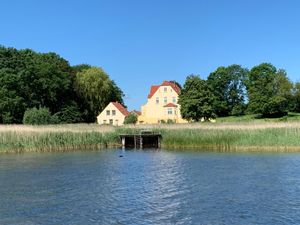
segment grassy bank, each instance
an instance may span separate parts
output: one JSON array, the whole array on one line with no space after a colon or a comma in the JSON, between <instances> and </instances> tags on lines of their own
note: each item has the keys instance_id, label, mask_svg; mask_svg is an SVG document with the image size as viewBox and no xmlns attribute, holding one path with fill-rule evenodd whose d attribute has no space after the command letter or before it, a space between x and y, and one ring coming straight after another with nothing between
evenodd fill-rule
<instances>
[{"instance_id":1,"label":"grassy bank","mask_svg":"<svg viewBox=\"0 0 300 225\"><path fill-rule=\"evenodd\" d=\"M43 151L58 151L82 149L97 149L120 145L118 135L121 134L137 133L141 130L149 129L161 132L163 137L162 144L162 148L175 149L195 149L225 151L300 151L300 122L253 122L244 122L236 123L225 122L223 123L179 124L155 126L153 125L131 126L125 126L120 128L116 128L108 126L90 125L86 124L68 125L38 126L24 126L20 125L10 126L0 126L0 152L20 152Z\"/></svg>"},{"instance_id":2,"label":"grassy bank","mask_svg":"<svg viewBox=\"0 0 300 225\"><path fill-rule=\"evenodd\" d=\"M184 130L174 130L170 132L163 131L163 147L174 149L193 149L201 147L208 150L229 151L300 151L300 128L267 128L265 129L250 129L244 130L230 129L218 130L214 129Z\"/></svg>"},{"instance_id":3,"label":"grassy bank","mask_svg":"<svg viewBox=\"0 0 300 225\"><path fill-rule=\"evenodd\" d=\"M60 151L82 149L94 149L105 148L109 146L118 144L118 136L116 133L114 128L106 126L107 127L100 127L96 125L78 124L77 125L35 126L24 126L20 125L8 126L0 126L0 152L4 153L11 152L22 152L45 151Z\"/></svg>"}]
</instances>

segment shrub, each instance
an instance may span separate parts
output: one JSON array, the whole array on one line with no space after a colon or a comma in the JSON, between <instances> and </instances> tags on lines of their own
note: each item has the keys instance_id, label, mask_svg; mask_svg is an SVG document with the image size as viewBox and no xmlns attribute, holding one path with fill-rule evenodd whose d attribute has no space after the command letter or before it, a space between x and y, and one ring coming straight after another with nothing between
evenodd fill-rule
<instances>
[{"instance_id":1,"label":"shrub","mask_svg":"<svg viewBox=\"0 0 300 225\"><path fill-rule=\"evenodd\" d=\"M56 116L52 116L51 113L48 108L46 108L42 107L38 109L34 107L35 108L27 109L25 112L23 118L23 124L35 125L39 125L54 124L58 122L58 118Z\"/></svg>"},{"instance_id":2,"label":"shrub","mask_svg":"<svg viewBox=\"0 0 300 225\"><path fill-rule=\"evenodd\" d=\"M137 118L136 114L131 113L125 118L124 123L125 124L136 124L137 120Z\"/></svg>"},{"instance_id":3,"label":"shrub","mask_svg":"<svg viewBox=\"0 0 300 225\"><path fill-rule=\"evenodd\" d=\"M54 114L52 117L57 117L53 119L57 119L58 123L75 123L82 122L82 116L76 104L72 104L72 105L67 106L63 108L62 109L62 110Z\"/></svg>"}]
</instances>

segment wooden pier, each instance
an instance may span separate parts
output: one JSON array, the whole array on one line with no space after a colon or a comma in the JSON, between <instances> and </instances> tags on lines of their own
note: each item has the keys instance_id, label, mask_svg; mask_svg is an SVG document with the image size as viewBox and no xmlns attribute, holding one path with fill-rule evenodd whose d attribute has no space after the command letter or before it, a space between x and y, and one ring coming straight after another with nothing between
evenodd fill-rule
<instances>
[{"instance_id":1,"label":"wooden pier","mask_svg":"<svg viewBox=\"0 0 300 225\"><path fill-rule=\"evenodd\" d=\"M161 146L161 141L162 137L160 133L156 133L151 131L141 131L140 133L136 134L123 134L119 135L122 142L122 148L132 148L136 149L151 148L160 148Z\"/></svg>"}]
</instances>

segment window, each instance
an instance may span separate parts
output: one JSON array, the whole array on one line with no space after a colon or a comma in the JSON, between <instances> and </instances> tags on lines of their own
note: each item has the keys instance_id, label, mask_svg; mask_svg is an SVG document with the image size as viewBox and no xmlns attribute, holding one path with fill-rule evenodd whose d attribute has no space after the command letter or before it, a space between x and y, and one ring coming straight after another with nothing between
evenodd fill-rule
<instances>
[{"instance_id":1,"label":"window","mask_svg":"<svg viewBox=\"0 0 300 225\"><path fill-rule=\"evenodd\" d=\"M118 120L115 120L115 125L118 125Z\"/></svg>"},{"instance_id":2,"label":"window","mask_svg":"<svg viewBox=\"0 0 300 225\"><path fill-rule=\"evenodd\" d=\"M110 110L106 110L106 115L109 116L110 114Z\"/></svg>"},{"instance_id":3,"label":"window","mask_svg":"<svg viewBox=\"0 0 300 225\"><path fill-rule=\"evenodd\" d=\"M103 120L103 124L106 124L106 120Z\"/></svg>"},{"instance_id":4,"label":"window","mask_svg":"<svg viewBox=\"0 0 300 225\"><path fill-rule=\"evenodd\" d=\"M172 108L168 108L167 113L168 115L172 115L173 113L173 112Z\"/></svg>"},{"instance_id":5,"label":"window","mask_svg":"<svg viewBox=\"0 0 300 225\"><path fill-rule=\"evenodd\" d=\"M109 124L113 125L113 119L110 119L109 122Z\"/></svg>"},{"instance_id":6,"label":"window","mask_svg":"<svg viewBox=\"0 0 300 225\"><path fill-rule=\"evenodd\" d=\"M176 103L176 97L173 97L173 103Z\"/></svg>"},{"instance_id":7,"label":"window","mask_svg":"<svg viewBox=\"0 0 300 225\"><path fill-rule=\"evenodd\" d=\"M112 110L112 116L115 116L116 115L116 111L114 110Z\"/></svg>"},{"instance_id":8,"label":"window","mask_svg":"<svg viewBox=\"0 0 300 225\"><path fill-rule=\"evenodd\" d=\"M167 87L164 87L164 92L167 92Z\"/></svg>"},{"instance_id":9,"label":"window","mask_svg":"<svg viewBox=\"0 0 300 225\"><path fill-rule=\"evenodd\" d=\"M159 104L159 97L156 97L156 104Z\"/></svg>"},{"instance_id":10,"label":"window","mask_svg":"<svg viewBox=\"0 0 300 225\"><path fill-rule=\"evenodd\" d=\"M167 101L167 97L164 97L164 102L166 105Z\"/></svg>"}]
</instances>

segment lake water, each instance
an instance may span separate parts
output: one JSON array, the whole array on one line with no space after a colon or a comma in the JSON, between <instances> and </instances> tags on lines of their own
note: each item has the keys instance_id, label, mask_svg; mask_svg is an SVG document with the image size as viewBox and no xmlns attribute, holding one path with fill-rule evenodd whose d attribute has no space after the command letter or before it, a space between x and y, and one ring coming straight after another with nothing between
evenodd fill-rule
<instances>
[{"instance_id":1,"label":"lake water","mask_svg":"<svg viewBox=\"0 0 300 225\"><path fill-rule=\"evenodd\" d=\"M139 225L148 224L276 224L300 224L300 154L248 154L189 152L147 151L128 151L124 153L119 149L94 152L41 153L14 155L0 155L0 224L30 225L35 224L76 224L80 225L91 224Z\"/></svg>"}]
</instances>

